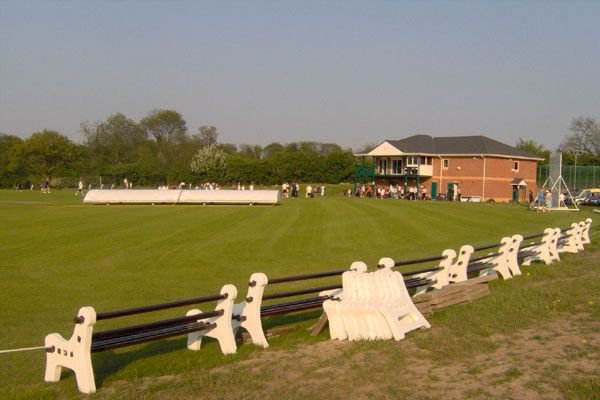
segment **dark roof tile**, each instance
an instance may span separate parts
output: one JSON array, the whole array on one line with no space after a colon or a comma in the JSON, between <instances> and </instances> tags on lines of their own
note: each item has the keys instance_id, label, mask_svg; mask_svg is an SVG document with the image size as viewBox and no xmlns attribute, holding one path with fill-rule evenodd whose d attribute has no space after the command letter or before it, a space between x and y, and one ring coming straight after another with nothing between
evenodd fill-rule
<instances>
[{"instance_id":1,"label":"dark roof tile","mask_svg":"<svg viewBox=\"0 0 600 400\"><path fill-rule=\"evenodd\" d=\"M489 138L481 135L475 136L434 137L426 135L415 135L399 140L388 140L388 142L401 151L405 153L445 154L449 155L456 154L491 154L520 157L539 158L536 156L514 147Z\"/></svg>"}]
</instances>

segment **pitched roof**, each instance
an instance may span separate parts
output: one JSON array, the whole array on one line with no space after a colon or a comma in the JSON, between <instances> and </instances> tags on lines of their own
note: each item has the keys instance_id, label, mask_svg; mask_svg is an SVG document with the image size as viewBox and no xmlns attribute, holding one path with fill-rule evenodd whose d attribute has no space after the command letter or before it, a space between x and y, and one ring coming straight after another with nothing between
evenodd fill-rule
<instances>
[{"instance_id":1,"label":"pitched roof","mask_svg":"<svg viewBox=\"0 0 600 400\"><path fill-rule=\"evenodd\" d=\"M540 159L539 157L509 145L500 142L482 135L472 136L434 137L427 135L415 135L404 139L398 140L388 140L386 141L404 153L429 154L451 155L456 154L472 154L476 155L485 154L489 154Z\"/></svg>"}]
</instances>

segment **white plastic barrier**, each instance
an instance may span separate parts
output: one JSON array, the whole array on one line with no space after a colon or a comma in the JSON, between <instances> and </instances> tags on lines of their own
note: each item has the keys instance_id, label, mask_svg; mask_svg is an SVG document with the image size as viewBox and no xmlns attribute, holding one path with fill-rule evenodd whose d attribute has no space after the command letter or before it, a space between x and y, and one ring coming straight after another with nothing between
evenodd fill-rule
<instances>
[{"instance_id":1,"label":"white plastic barrier","mask_svg":"<svg viewBox=\"0 0 600 400\"><path fill-rule=\"evenodd\" d=\"M511 279L513 275L520 275L521 273L518 263L518 250L523 239L522 235L515 235L508 237L502 237L499 248L497 252L491 253L487 256L481 256L474 259L474 263L468 265L467 272L478 271L480 276L495 274L500 274L503 279Z\"/></svg>"},{"instance_id":2,"label":"white plastic barrier","mask_svg":"<svg viewBox=\"0 0 600 400\"><path fill-rule=\"evenodd\" d=\"M532 262L539 261L544 262L547 266L556 261L561 261L557 249L558 240L561 232L560 228L546 228L540 242L532 245L530 244L525 247L524 250L525 257L523 259L522 265L529 266Z\"/></svg>"},{"instance_id":3,"label":"white plastic barrier","mask_svg":"<svg viewBox=\"0 0 600 400\"><path fill-rule=\"evenodd\" d=\"M591 242L589 236L589 231L591 227L592 220L591 218L587 218L584 222L584 226L582 231L581 234L581 241L583 245L592 243Z\"/></svg>"},{"instance_id":4,"label":"white plastic barrier","mask_svg":"<svg viewBox=\"0 0 600 400\"><path fill-rule=\"evenodd\" d=\"M218 301L214 311L222 311L223 315L196 321L199 322L214 323L215 327L210 329L193 332L188 334L187 347L190 350L197 351L201 349L201 344L203 336L216 338L223 354L232 354L236 353L237 349L232 323L233 307L235 299L237 296L237 288L233 285L225 285L219 293L227 295L226 299ZM187 312L185 316L190 316L202 314L201 309L192 309Z\"/></svg>"},{"instance_id":5,"label":"white plastic barrier","mask_svg":"<svg viewBox=\"0 0 600 400\"><path fill-rule=\"evenodd\" d=\"M265 287L268 283L268 277L263 273L253 273L250 278L248 292L244 302L234 304L233 311L235 318L232 322L234 333L243 327L249 334L253 344L261 346L264 348L270 347L264 333L262 325L261 314L262 299Z\"/></svg>"},{"instance_id":6,"label":"white plastic barrier","mask_svg":"<svg viewBox=\"0 0 600 400\"><path fill-rule=\"evenodd\" d=\"M160 190L146 189L124 190L103 190L95 189L89 191L85 196L83 202L87 204L251 204L277 204L281 202L281 196L278 190L249 190L245 191L231 190Z\"/></svg>"},{"instance_id":7,"label":"white plastic barrier","mask_svg":"<svg viewBox=\"0 0 600 400\"><path fill-rule=\"evenodd\" d=\"M568 252L569 253L577 253L580 251L584 250L582 242L582 232L583 232L585 223L572 223L570 228L565 231L561 236L558 241L558 245L557 249L558 253Z\"/></svg>"},{"instance_id":8,"label":"white plastic barrier","mask_svg":"<svg viewBox=\"0 0 600 400\"><path fill-rule=\"evenodd\" d=\"M470 245L464 245L460 248L458 256L455 263L451 264L448 268L448 279L449 283L455 283L464 281L468 280L467 266L468 266L471 255L474 253L474 248Z\"/></svg>"},{"instance_id":9,"label":"white plastic barrier","mask_svg":"<svg viewBox=\"0 0 600 400\"><path fill-rule=\"evenodd\" d=\"M451 249L445 249L442 254L443 258L439 264L437 270L429 271L410 275L410 279L422 279L426 281L423 285L414 286L416 290L414 295L416 296L426 292L429 288L440 289L450 283L449 279L450 275L450 268L453 264L453 262L456 257L456 252Z\"/></svg>"},{"instance_id":10,"label":"white plastic barrier","mask_svg":"<svg viewBox=\"0 0 600 400\"><path fill-rule=\"evenodd\" d=\"M337 295L337 299L327 300L323 303L323 307L329 319L331 339L365 340L388 339L402 340L407 332L420 328L429 328L430 325L414 305L404 283L404 279L401 273L393 271L394 261L389 258L384 258L378 262L385 267L368 274L366 265L360 261L352 264L351 271L344 272L342 276L343 286L342 292Z\"/></svg>"},{"instance_id":11,"label":"white plastic barrier","mask_svg":"<svg viewBox=\"0 0 600 400\"><path fill-rule=\"evenodd\" d=\"M505 262L510 272L514 276L521 275L522 273L519 266L518 259L518 255L520 246L523 240L523 236L519 234L516 234L511 237L512 243L508 246L507 251L504 255Z\"/></svg>"},{"instance_id":12,"label":"white plastic barrier","mask_svg":"<svg viewBox=\"0 0 600 400\"><path fill-rule=\"evenodd\" d=\"M193 329L200 329L195 327L185 331L190 325L196 322L209 326L200 332L193 332L188 334L188 349L193 350L199 350L202 336L209 336L217 339L224 355L235 353L237 348L231 322L233 303L237 294L237 289L232 285L224 285L220 293L224 297L217 302L215 311L220 311L220 315L196 320L190 320L174 327L171 320L157 321L154 327L141 331L138 326L121 328L122 336L113 335L108 339L94 337L93 329L97 319L97 314L93 307L81 307L75 320L76 324L71 338L67 340L57 333L48 334L45 338L46 357L45 382L59 382L63 366L74 371L79 391L85 393L94 393L96 389L91 357L91 353L108 349L141 343L186 333ZM196 309L188 311L187 316L199 315L200 311ZM122 330L134 329L136 335ZM98 333L114 333L115 330ZM168 326L160 326L161 322ZM173 332L177 330L183 333Z\"/></svg>"}]
</instances>

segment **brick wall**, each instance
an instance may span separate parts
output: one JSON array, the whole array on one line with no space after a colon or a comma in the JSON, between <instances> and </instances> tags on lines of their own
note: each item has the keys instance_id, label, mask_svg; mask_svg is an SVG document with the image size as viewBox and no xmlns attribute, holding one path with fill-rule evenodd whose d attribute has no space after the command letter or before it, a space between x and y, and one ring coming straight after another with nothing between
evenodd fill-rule
<instances>
[{"instance_id":1,"label":"brick wall","mask_svg":"<svg viewBox=\"0 0 600 400\"><path fill-rule=\"evenodd\" d=\"M463 196L481 196L483 200L492 199L503 202L512 200L512 187L511 182L516 178L522 178L528 183L527 190L536 190L536 161L503 158L488 156L484 159L480 156L458 156L454 157L433 158L433 177L424 182L429 191L433 181L438 183L438 192L445 193L450 182L457 183ZM442 168L443 159L448 159L448 168ZM514 170L515 162L518 162L518 170ZM485 170L485 188L484 185L484 168ZM522 200L522 193L518 198Z\"/></svg>"}]
</instances>

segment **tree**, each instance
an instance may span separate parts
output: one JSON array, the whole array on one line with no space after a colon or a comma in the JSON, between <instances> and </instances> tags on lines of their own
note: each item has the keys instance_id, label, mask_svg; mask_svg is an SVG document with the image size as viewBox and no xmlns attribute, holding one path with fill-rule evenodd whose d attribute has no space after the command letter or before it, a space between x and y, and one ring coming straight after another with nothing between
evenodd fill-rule
<instances>
[{"instance_id":1,"label":"tree","mask_svg":"<svg viewBox=\"0 0 600 400\"><path fill-rule=\"evenodd\" d=\"M223 150L226 155L234 154L237 153L237 147L235 144L227 143L221 143L223 144L218 144L218 147Z\"/></svg>"},{"instance_id":2,"label":"tree","mask_svg":"<svg viewBox=\"0 0 600 400\"><path fill-rule=\"evenodd\" d=\"M33 134L23 142L23 145L19 147L19 154L28 169L39 176L48 179L50 179L67 166L69 162L73 161L75 156L74 152L75 148L72 142L66 137L55 131L47 130Z\"/></svg>"},{"instance_id":3,"label":"tree","mask_svg":"<svg viewBox=\"0 0 600 400\"><path fill-rule=\"evenodd\" d=\"M264 158L268 158L273 156L273 155L283 151L284 150L284 146L277 142L273 142L262 149L261 157Z\"/></svg>"},{"instance_id":4,"label":"tree","mask_svg":"<svg viewBox=\"0 0 600 400\"><path fill-rule=\"evenodd\" d=\"M225 158L225 153L215 144L209 144L199 149L192 159L190 166L192 172L197 175L200 179L213 182L222 182L226 175L227 169Z\"/></svg>"},{"instance_id":5,"label":"tree","mask_svg":"<svg viewBox=\"0 0 600 400\"><path fill-rule=\"evenodd\" d=\"M179 143L185 140L185 137L187 130L186 122L179 113L173 110L163 109L154 109L147 116L140 121L139 126L145 131L147 135L155 138L156 142L160 142Z\"/></svg>"},{"instance_id":6,"label":"tree","mask_svg":"<svg viewBox=\"0 0 600 400\"><path fill-rule=\"evenodd\" d=\"M374 149L378 145L377 143L369 142L367 143L366 143L357 150L356 153L367 153Z\"/></svg>"},{"instance_id":7,"label":"tree","mask_svg":"<svg viewBox=\"0 0 600 400\"><path fill-rule=\"evenodd\" d=\"M198 128L198 132L194 136L195 140L200 144L200 146L214 145L218 143L218 135L217 128L213 126L202 126Z\"/></svg>"},{"instance_id":8,"label":"tree","mask_svg":"<svg viewBox=\"0 0 600 400\"><path fill-rule=\"evenodd\" d=\"M350 150L342 151L344 150L338 150L322 156L324 159L322 177L320 181L330 183L336 183L348 181L352 178L354 171L354 156Z\"/></svg>"},{"instance_id":9,"label":"tree","mask_svg":"<svg viewBox=\"0 0 600 400\"><path fill-rule=\"evenodd\" d=\"M516 143L515 147L526 152L544 159L543 163L547 163L551 154L550 150L545 149L543 145L532 140L528 140L521 138L519 138L517 143Z\"/></svg>"},{"instance_id":10,"label":"tree","mask_svg":"<svg viewBox=\"0 0 600 400\"><path fill-rule=\"evenodd\" d=\"M334 143L322 143L320 144L319 153L322 154L328 154L340 151L342 151L341 147L338 145Z\"/></svg>"},{"instance_id":11,"label":"tree","mask_svg":"<svg viewBox=\"0 0 600 400\"><path fill-rule=\"evenodd\" d=\"M259 145L240 144L239 147L239 153L246 156L256 158L260 158L262 151L262 147Z\"/></svg>"},{"instance_id":12,"label":"tree","mask_svg":"<svg viewBox=\"0 0 600 400\"><path fill-rule=\"evenodd\" d=\"M573 119L569 129L571 133L567 135L559 147L560 150L575 153L588 153L596 157L600 157L600 124L593 118L580 116Z\"/></svg>"},{"instance_id":13,"label":"tree","mask_svg":"<svg viewBox=\"0 0 600 400\"><path fill-rule=\"evenodd\" d=\"M156 159L162 173L158 174L160 182L169 185L171 181L179 182L189 180L189 164L195 151L199 146L194 144L187 134L187 128L186 123L178 112L171 110L152 110L148 116L140 121L140 126L146 133L150 137L154 137L155 143ZM148 161L144 165L149 165ZM153 174L156 178L157 174Z\"/></svg>"},{"instance_id":14,"label":"tree","mask_svg":"<svg viewBox=\"0 0 600 400\"><path fill-rule=\"evenodd\" d=\"M137 123L120 113L111 115L104 121L93 124L84 121L81 125L81 130L85 138L86 144L91 149L91 154L94 158L93 163L100 171L113 168L121 164L131 163L135 162L138 148L146 143L147 139L146 133Z\"/></svg>"},{"instance_id":15,"label":"tree","mask_svg":"<svg viewBox=\"0 0 600 400\"><path fill-rule=\"evenodd\" d=\"M16 182L18 183L23 177L25 173L25 168L22 160L17 157L19 147L22 146L23 140L16 136L0 133L0 186L7 187L11 186Z\"/></svg>"}]
</instances>

